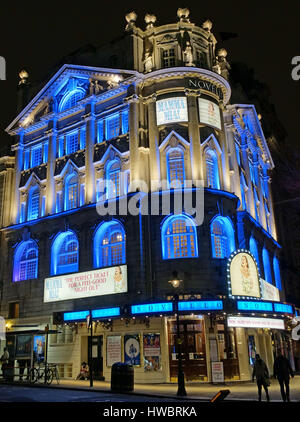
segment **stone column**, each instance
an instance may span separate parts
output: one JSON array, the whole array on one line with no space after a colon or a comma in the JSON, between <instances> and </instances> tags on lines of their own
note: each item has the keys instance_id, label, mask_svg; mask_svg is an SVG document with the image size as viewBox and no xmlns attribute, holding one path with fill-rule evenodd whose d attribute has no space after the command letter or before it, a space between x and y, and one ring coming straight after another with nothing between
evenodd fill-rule
<instances>
[{"instance_id":1,"label":"stone column","mask_svg":"<svg viewBox=\"0 0 300 422\"><path fill-rule=\"evenodd\" d=\"M235 127L232 123L228 123L224 123L228 144L230 157L233 168L228 170L231 174L233 181L233 190L236 196L240 197L240 208L242 208L241 182L240 178L238 160L237 162L236 152L235 141L234 137Z\"/></svg>"},{"instance_id":2,"label":"stone column","mask_svg":"<svg viewBox=\"0 0 300 422\"><path fill-rule=\"evenodd\" d=\"M252 182L250 172L248 156L248 147L246 143L244 142L241 146L242 155L243 159L243 163L242 163L245 170L245 177L248 188L248 192L247 190L245 197L246 195L248 199L247 203L248 205L248 211L252 216L255 220L255 203L253 191Z\"/></svg>"},{"instance_id":3,"label":"stone column","mask_svg":"<svg viewBox=\"0 0 300 422\"><path fill-rule=\"evenodd\" d=\"M188 115L188 129L190 144L190 154L192 177L192 181L203 180L203 169L201 149L200 142L200 134L198 113L197 102L197 97L199 97L199 91L186 89L185 93L187 97Z\"/></svg>"},{"instance_id":4,"label":"stone column","mask_svg":"<svg viewBox=\"0 0 300 422\"><path fill-rule=\"evenodd\" d=\"M56 125L56 120L54 120L52 128L45 133L48 135L48 154L47 171L46 194L46 210L45 214L47 215L55 213L55 204L56 200L55 195L55 183L54 179L56 159L57 134Z\"/></svg>"},{"instance_id":5,"label":"stone column","mask_svg":"<svg viewBox=\"0 0 300 422\"><path fill-rule=\"evenodd\" d=\"M222 150L221 158L222 186L223 184L222 189L229 192L230 190L230 182L229 165L228 148L226 140L225 131L225 126L223 114L224 112L224 107L220 104L220 109L222 129L219 132L219 138L221 150Z\"/></svg>"},{"instance_id":6,"label":"stone column","mask_svg":"<svg viewBox=\"0 0 300 422\"><path fill-rule=\"evenodd\" d=\"M148 105L148 129L149 145L150 153L149 157L150 163L150 183L153 181L161 181L160 167L159 144L159 133L157 125L156 112L156 94L153 94L145 99Z\"/></svg>"},{"instance_id":7,"label":"stone column","mask_svg":"<svg viewBox=\"0 0 300 422\"><path fill-rule=\"evenodd\" d=\"M128 97L123 101L129 104L129 138L130 160L130 182L131 184L139 180L140 180L140 168L141 162L140 164L139 143L139 97L135 94L129 97ZM135 184L135 188L132 189L135 190L137 186Z\"/></svg>"},{"instance_id":8,"label":"stone column","mask_svg":"<svg viewBox=\"0 0 300 422\"><path fill-rule=\"evenodd\" d=\"M95 172L93 162L94 151L95 139L96 134L95 131L95 122L94 105L92 102L91 107L91 112L83 116L85 120L86 124L86 135L85 158L85 203L87 204L91 203L95 203L96 199L95 178Z\"/></svg>"},{"instance_id":9,"label":"stone column","mask_svg":"<svg viewBox=\"0 0 300 422\"><path fill-rule=\"evenodd\" d=\"M12 151L15 151L15 172L13 185L14 187L13 195L11 203L11 221L15 224L19 222L20 212L20 195L19 188L21 176L21 171L23 170L24 154L24 146L23 144L24 132L22 131L19 136L19 143L12 146Z\"/></svg>"}]
</instances>

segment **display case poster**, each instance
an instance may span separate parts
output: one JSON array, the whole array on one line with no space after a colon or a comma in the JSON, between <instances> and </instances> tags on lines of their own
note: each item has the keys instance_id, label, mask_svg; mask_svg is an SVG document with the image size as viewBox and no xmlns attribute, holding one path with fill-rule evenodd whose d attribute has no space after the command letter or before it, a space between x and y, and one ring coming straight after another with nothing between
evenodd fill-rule
<instances>
[{"instance_id":1,"label":"display case poster","mask_svg":"<svg viewBox=\"0 0 300 422\"><path fill-rule=\"evenodd\" d=\"M34 340L33 347L34 355L37 362L43 362L45 357L45 335L36 335L38 336L34 336Z\"/></svg>"},{"instance_id":2,"label":"display case poster","mask_svg":"<svg viewBox=\"0 0 300 422\"><path fill-rule=\"evenodd\" d=\"M107 365L108 367L112 366L114 363L123 361L122 360L121 351L121 336L107 336L106 342L107 358L106 357Z\"/></svg>"},{"instance_id":3,"label":"display case poster","mask_svg":"<svg viewBox=\"0 0 300 422\"><path fill-rule=\"evenodd\" d=\"M31 355L31 348L32 336L30 335L17 335L16 354L17 357L23 356L24 357L30 357Z\"/></svg>"},{"instance_id":4,"label":"display case poster","mask_svg":"<svg viewBox=\"0 0 300 422\"><path fill-rule=\"evenodd\" d=\"M145 334L143 337L143 341L144 363L144 371L157 371L161 369L161 357L160 338L160 334Z\"/></svg>"},{"instance_id":5,"label":"display case poster","mask_svg":"<svg viewBox=\"0 0 300 422\"><path fill-rule=\"evenodd\" d=\"M132 334L128 335L124 335L124 362L128 364L136 365L136 366L140 365L140 338L138 334Z\"/></svg>"}]
</instances>

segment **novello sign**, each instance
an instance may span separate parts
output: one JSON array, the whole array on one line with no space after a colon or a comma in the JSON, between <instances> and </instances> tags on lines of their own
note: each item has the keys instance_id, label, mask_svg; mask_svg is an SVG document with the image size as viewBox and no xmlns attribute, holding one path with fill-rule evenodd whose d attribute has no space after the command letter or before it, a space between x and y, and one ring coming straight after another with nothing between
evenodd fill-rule
<instances>
[{"instance_id":1,"label":"novello sign","mask_svg":"<svg viewBox=\"0 0 300 422\"><path fill-rule=\"evenodd\" d=\"M187 87L190 89L200 89L214 94L218 96L221 101L223 98L223 93L221 89L216 85L209 81L198 78L190 78L188 79L187 80Z\"/></svg>"}]
</instances>

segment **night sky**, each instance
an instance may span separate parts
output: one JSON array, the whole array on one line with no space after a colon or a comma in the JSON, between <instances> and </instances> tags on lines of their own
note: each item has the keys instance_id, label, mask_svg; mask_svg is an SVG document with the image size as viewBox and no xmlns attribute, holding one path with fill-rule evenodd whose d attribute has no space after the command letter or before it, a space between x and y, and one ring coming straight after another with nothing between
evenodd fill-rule
<instances>
[{"instance_id":1,"label":"night sky","mask_svg":"<svg viewBox=\"0 0 300 422\"><path fill-rule=\"evenodd\" d=\"M268 84L272 93L272 101L276 108L277 114L288 133L288 139L296 146L300 145L298 132L300 81L296 82L291 79L291 58L300 55L300 38L299 33L300 1L292 0L278 3L259 1L186 1L158 2L124 1L121 5L113 0L104 2L99 0L79 3L71 2L37 2L33 5L28 2L19 3L11 2L2 7L1 16L1 46L0 55L6 58L7 66L7 81L0 81L1 120L0 125L0 141L2 145L8 139L3 131L16 115L16 96L19 71L24 68L29 72L31 81L43 79L64 56L84 45L91 44L98 46L122 35L126 24L124 15L134 9L138 15L137 25L145 29L144 17L147 12L157 15L157 25L177 21L177 7L186 7L190 9L191 22L200 25L205 19L210 18L214 24L213 31L219 41L217 48L222 46L228 49L228 62L244 62L254 70L257 79ZM224 42L220 41L219 32L227 32L238 33L238 37Z\"/></svg>"}]
</instances>

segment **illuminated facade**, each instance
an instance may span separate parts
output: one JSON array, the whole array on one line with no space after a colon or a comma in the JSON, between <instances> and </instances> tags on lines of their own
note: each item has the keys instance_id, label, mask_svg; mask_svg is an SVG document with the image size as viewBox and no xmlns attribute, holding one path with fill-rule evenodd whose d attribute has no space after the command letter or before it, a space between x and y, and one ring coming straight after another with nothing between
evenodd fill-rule
<instances>
[{"instance_id":1,"label":"illuminated facade","mask_svg":"<svg viewBox=\"0 0 300 422\"><path fill-rule=\"evenodd\" d=\"M285 298L280 272L280 247L277 242L270 185L270 173L273 163L257 113L251 104L230 104L229 66L224 49L217 50L210 20L198 26L190 22L188 9L179 9L177 23L155 27L156 16L146 15L146 30L138 29L134 12L126 16L126 36L111 46L113 52L128 46L127 57L116 55L116 65L111 67L65 65L54 75L8 127L7 132L15 137L15 172L2 231L2 273L3 283L1 312L15 325L59 328L57 334L51 334L48 347L48 360L59 364L62 377L76 377L81 361L88 360L89 337L85 322L87 311L92 310L94 319L93 360L96 376L108 379L113 358L134 361L136 382L174 382L177 372L173 299L174 291L169 282L175 270L184 284L180 289L181 330L184 342L184 369L187 380L212 381L211 362L223 361L225 379L250 379L253 354L258 351L272 368L274 349L281 348L289 354L289 340L278 319L288 321L293 312L292 307L275 309ZM95 204L119 204L123 197L127 203L137 192L147 194L147 188L161 199L168 194L172 200L179 187L197 193L199 181L204 181L204 222L199 226L185 210L177 215L172 206L168 215L123 214L117 211L114 215L100 216ZM259 295L232 295L227 264L237 251L247 256L259 270L258 285ZM243 311L247 317L259 317L259 326L252 319L247 328L236 320L230 325L226 315L238 318ZM109 52L104 46L97 58L106 65ZM58 323L59 312L64 312L66 325ZM273 325L263 325L265 316L273 317ZM132 353L126 349L128 341L137 351ZM16 342L21 334L10 328ZM118 59L129 65L118 69ZM237 300L244 302L239 309Z\"/></svg>"}]
</instances>

